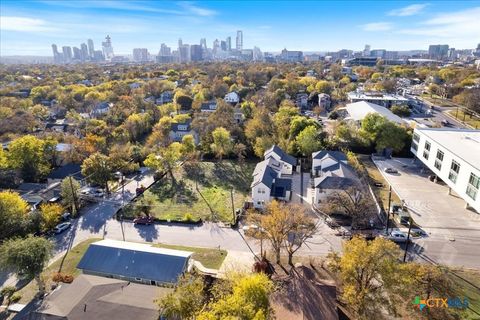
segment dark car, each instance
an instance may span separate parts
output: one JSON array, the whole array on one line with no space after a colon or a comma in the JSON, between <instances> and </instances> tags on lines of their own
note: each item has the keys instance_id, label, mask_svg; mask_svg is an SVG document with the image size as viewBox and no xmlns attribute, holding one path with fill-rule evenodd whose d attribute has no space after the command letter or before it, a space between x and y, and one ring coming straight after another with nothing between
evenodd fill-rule
<instances>
[{"instance_id":1,"label":"dark car","mask_svg":"<svg viewBox=\"0 0 480 320\"><path fill-rule=\"evenodd\" d=\"M134 224L150 225L154 223L154 218L149 216L141 216L143 217L138 217L133 220Z\"/></svg>"},{"instance_id":2,"label":"dark car","mask_svg":"<svg viewBox=\"0 0 480 320\"><path fill-rule=\"evenodd\" d=\"M447 120L442 120L441 123L443 126L451 126L452 124Z\"/></svg>"}]
</instances>

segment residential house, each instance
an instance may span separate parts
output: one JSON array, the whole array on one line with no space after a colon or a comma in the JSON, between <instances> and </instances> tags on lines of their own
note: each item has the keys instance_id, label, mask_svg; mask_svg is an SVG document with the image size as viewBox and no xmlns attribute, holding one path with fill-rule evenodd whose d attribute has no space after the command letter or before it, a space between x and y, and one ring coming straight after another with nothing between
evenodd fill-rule
<instances>
[{"instance_id":1,"label":"residential house","mask_svg":"<svg viewBox=\"0 0 480 320\"><path fill-rule=\"evenodd\" d=\"M72 145L67 143L58 143L55 148L55 157L54 161L56 166L63 166L69 163L69 156L72 151Z\"/></svg>"},{"instance_id":2,"label":"residential house","mask_svg":"<svg viewBox=\"0 0 480 320\"><path fill-rule=\"evenodd\" d=\"M199 142L199 138L197 132L192 129L191 127L191 123L189 120L188 122L182 123L172 123L171 128L169 135L170 139L173 141L177 142L181 142L183 137L190 134L194 137L195 143L196 144L200 143Z\"/></svg>"},{"instance_id":3,"label":"residential house","mask_svg":"<svg viewBox=\"0 0 480 320\"><path fill-rule=\"evenodd\" d=\"M129 83L129 88L132 89L137 89L141 87L142 85L141 83L135 82L130 84Z\"/></svg>"},{"instance_id":4,"label":"residential house","mask_svg":"<svg viewBox=\"0 0 480 320\"><path fill-rule=\"evenodd\" d=\"M298 93L296 96L295 105L299 108L303 109L307 108L308 104L308 94L306 93Z\"/></svg>"},{"instance_id":5,"label":"residential house","mask_svg":"<svg viewBox=\"0 0 480 320\"><path fill-rule=\"evenodd\" d=\"M348 189L359 185L359 180L357 175L353 168L348 163L346 155L342 152L338 151L321 150L312 154L312 173L314 192L314 204L318 204L327 199L330 194L334 192Z\"/></svg>"},{"instance_id":6,"label":"residential house","mask_svg":"<svg viewBox=\"0 0 480 320\"><path fill-rule=\"evenodd\" d=\"M149 244L145 244L105 239L91 244L76 267L86 274L94 275L151 285L162 286L171 286L176 284L180 276L187 270L192 252L159 248Z\"/></svg>"},{"instance_id":7,"label":"residential house","mask_svg":"<svg viewBox=\"0 0 480 320\"><path fill-rule=\"evenodd\" d=\"M216 101L212 101L208 102L204 102L201 104L200 111L206 113L211 113L215 112L217 108L217 104Z\"/></svg>"},{"instance_id":8,"label":"residential house","mask_svg":"<svg viewBox=\"0 0 480 320\"><path fill-rule=\"evenodd\" d=\"M331 99L330 95L324 93L320 93L319 95L318 93L318 106L323 109L326 110L330 110L331 106Z\"/></svg>"},{"instance_id":9,"label":"residential house","mask_svg":"<svg viewBox=\"0 0 480 320\"><path fill-rule=\"evenodd\" d=\"M240 97L238 93L234 91L227 93L224 98L224 101L228 103L230 103L234 105L238 103L240 101Z\"/></svg>"},{"instance_id":10,"label":"residential house","mask_svg":"<svg viewBox=\"0 0 480 320\"><path fill-rule=\"evenodd\" d=\"M113 103L110 103L106 101L96 104L90 113L93 118L101 116L107 113L113 105Z\"/></svg>"},{"instance_id":11,"label":"residential house","mask_svg":"<svg viewBox=\"0 0 480 320\"><path fill-rule=\"evenodd\" d=\"M72 163L70 163L63 166L61 166L53 170L47 177L47 184L50 185L57 182L61 182L64 179L70 176L71 176L76 180L78 181L83 179L84 178L82 174L81 173L81 166L78 164Z\"/></svg>"},{"instance_id":12,"label":"residential house","mask_svg":"<svg viewBox=\"0 0 480 320\"><path fill-rule=\"evenodd\" d=\"M234 108L234 119L237 124L243 123L245 119L245 116L241 108L237 108Z\"/></svg>"},{"instance_id":13,"label":"residential house","mask_svg":"<svg viewBox=\"0 0 480 320\"><path fill-rule=\"evenodd\" d=\"M158 105L162 105L164 104L173 102L173 92L171 91L166 91L162 93L161 93L159 98L157 98L155 102L157 106Z\"/></svg>"},{"instance_id":14,"label":"residential house","mask_svg":"<svg viewBox=\"0 0 480 320\"><path fill-rule=\"evenodd\" d=\"M135 319L155 320L159 318L158 306L154 300L166 295L174 289L162 288L133 283L127 280L102 277L82 274L69 284L62 283L49 295L40 301L37 308L25 308L16 316L21 319L34 319L45 320L50 319L61 320L104 319L126 320Z\"/></svg>"},{"instance_id":15,"label":"residential house","mask_svg":"<svg viewBox=\"0 0 480 320\"><path fill-rule=\"evenodd\" d=\"M253 206L258 209L263 209L267 203L274 199L288 201L291 199L292 191L292 174L297 170L299 170L299 166L297 166L297 159L287 154L281 149L276 144L264 153L264 160L258 163L253 173L253 181L251 185Z\"/></svg>"}]
</instances>

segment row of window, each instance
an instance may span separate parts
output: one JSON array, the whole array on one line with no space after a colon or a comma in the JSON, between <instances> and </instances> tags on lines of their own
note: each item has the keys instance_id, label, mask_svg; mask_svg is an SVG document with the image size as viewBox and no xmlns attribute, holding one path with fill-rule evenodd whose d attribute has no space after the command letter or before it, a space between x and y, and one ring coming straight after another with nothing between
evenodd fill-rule
<instances>
[{"instance_id":1,"label":"row of window","mask_svg":"<svg viewBox=\"0 0 480 320\"><path fill-rule=\"evenodd\" d=\"M473 173L471 173L470 176L466 191L466 194L474 200L476 200L477 195L480 188L480 178ZM448 177L448 179L454 183L456 183L457 179L460 169L460 165L456 160L452 160ZM434 164L435 168L440 171L442 167L442 163L444 158L444 152L438 149L437 152ZM430 142L425 141L423 156L427 161L429 158L431 146ZM414 134L414 141L418 142L420 137L416 134ZM418 147L417 143L413 142L412 146L415 151Z\"/></svg>"}]
</instances>

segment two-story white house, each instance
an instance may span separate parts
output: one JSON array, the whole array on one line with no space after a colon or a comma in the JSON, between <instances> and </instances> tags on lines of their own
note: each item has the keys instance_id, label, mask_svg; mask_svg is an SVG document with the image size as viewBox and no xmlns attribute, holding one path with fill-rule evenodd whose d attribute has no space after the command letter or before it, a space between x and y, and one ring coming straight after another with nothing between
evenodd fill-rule
<instances>
[{"instance_id":1,"label":"two-story white house","mask_svg":"<svg viewBox=\"0 0 480 320\"><path fill-rule=\"evenodd\" d=\"M212 113L216 111L217 109L217 105L216 101L212 101L208 102L204 102L201 104L200 111L203 113Z\"/></svg>"},{"instance_id":2,"label":"two-story white house","mask_svg":"<svg viewBox=\"0 0 480 320\"><path fill-rule=\"evenodd\" d=\"M235 104L236 104L240 101L240 97L238 93L234 91L227 93L224 98L224 101L228 103Z\"/></svg>"},{"instance_id":3,"label":"two-story white house","mask_svg":"<svg viewBox=\"0 0 480 320\"><path fill-rule=\"evenodd\" d=\"M411 152L427 167L444 182L448 185L448 187L465 200L466 206L474 209L480 214L480 130L441 128L415 128L411 148Z\"/></svg>"},{"instance_id":4,"label":"two-story white house","mask_svg":"<svg viewBox=\"0 0 480 320\"><path fill-rule=\"evenodd\" d=\"M287 154L277 146L274 145L264 153L265 159L259 163L257 165L253 173L253 181L251 185L252 201L255 208L259 209L263 209L272 199L276 199L290 202L292 194L292 175L299 167L297 164L297 159Z\"/></svg>"},{"instance_id":5,"label":"two-story white house","mask_svg":"<svg viewBox=\"0 0 480 320\"><path fill-rule=\"evenodd\" d=\"M359 185L358 177L352 167L348 163L346 155L342 152L338 151L321 150L312 154L312 172L314 192L314 204L317 205L326 200L331 193L354 187Z\"/></svg>"}]
</instances>

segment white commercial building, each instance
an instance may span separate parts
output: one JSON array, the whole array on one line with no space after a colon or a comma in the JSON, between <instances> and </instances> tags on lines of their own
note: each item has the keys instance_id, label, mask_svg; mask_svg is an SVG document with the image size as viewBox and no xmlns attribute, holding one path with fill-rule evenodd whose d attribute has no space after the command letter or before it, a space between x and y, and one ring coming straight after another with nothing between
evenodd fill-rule
<instances>
[{"instance_id":1,"label":"white commercial building","mask_svg":"<svg viewBox=\"0 0 480 320\"><path fill-rule=\"evenodd\" d=\"M377 113L385 117L390 121L394 122L398 124L404 124L405 122L398 116L394 114L387 108L376 104L364 101L358 101L360 102L350 103L346 105L346 109L349 115L349 119L360 122L370 113Z\"/></svg>"},{"instance_id":2,"label":"white commercial building","mask_svg":"<svg viewBox=\"0 0 480 320\"><path fill-rule=\"evenodd\" d=\"M433 128L415 128L413 138L411 149L418 159L449 186L452 190L466 201L467 205L480 213L480 130Z\"/></svg>"},{"instance_id":3,"label":"white commercial building","mask_svg":"<svg viewBox=\"0 0 480 320\"><path fill-rule=\"evenodd\" d=\"M364 101L375 104L383 106L389 108L393 105L400 105L409 103L409 99L399 95L394 94L390 94L382 92L372 91L366 91L358 90L351 92L347 93L348 101L352 103L360 101Z\"/></svg>"}]
</instances>

